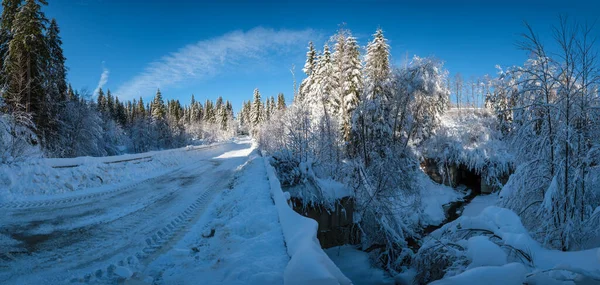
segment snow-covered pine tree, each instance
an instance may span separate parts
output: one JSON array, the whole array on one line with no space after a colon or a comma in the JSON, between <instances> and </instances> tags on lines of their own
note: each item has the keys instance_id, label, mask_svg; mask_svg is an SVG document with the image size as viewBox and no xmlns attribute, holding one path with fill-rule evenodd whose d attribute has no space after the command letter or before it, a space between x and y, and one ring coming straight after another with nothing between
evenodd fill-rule
<instances>
[{"instance_id":1,"label":"snow-covered pine tree","mask_svg":"<svg viewBox=\"0 0 600 285\"><path fill-rule=\"evenodd\" d=\"M263 104L261 100L261 96L258 88L257 87L254 91L252 107L251 114L251 125L253 129L253 134L256 135L259 127L262 121L263 115L264 117L263 110Z\"/></svg>"},{"instance_id":2,"label":"snow-covered pine tree","mask_svg":"<svg viewBox=\"0 0 600 285\"><path fill-rule=\"evenodd\" d=\"M319 157L325 161L332 162L339 161L340 155L338 146L339 142L337 116L339 108L339 89L338 85L339 81L335 72L334 65L328 45L324 46L323 54L319 58L316 68L313 75L314 82L309 94L304 98L311 113L310 119L312 126L316 133L320 134L315 147L315 151L322 154ZM329 169L332 175L336 166L334 162Z\"/></svg>"},{"instance_id":3,"label":"snow-covered pine tree","mask_svg":"<svg viewBox=\"0 0 600 285\"><path fill-rule=\"evenodd\" d=\"M378 29L374 35L373 40L368 44L365 59L365 66L363 70L363 77L364 89L360 109L354 118L356 133L360 134L360 141L363 157L367 166L371 161L373 155L384 156L390 143L392 135L392 126L390 118L390 109L389 102L392 95L390 83L391 73L389 57L390 56L389 47L381 29Z\"/></svg>"},{"instance_id":4,"label":"snow-covered pine tree","mask_svg":"<svg viewBox=\"0 0 600 285\"><path fill-rule=\"evenodd\" d=\"M304 99L311 91L314 80L313 78L313 74L316 68L318 57L317 53L312 42L313 41L309 42L308 51L306 55L306 61L303 70L307 77L301 82L298 94L298 98L294 98L294 101L300 101Z\"/></svg>"},{"instance_id":5,"label":"snow-covered pine tree","mask_svg":"<svg viewBox=\"0 0 600 285\"><path fill-rule=\"evenodd\" d=\"M215 110L213 104L213 103L211 100L207 99L204 106L205 110L204 111L204 121L209 124L215 123L216 121L215 114Z\"/></svg>"},{"instance_id":6,"label":"snow-covered pine tree","mask_svg":"<svg viewBox=\"0 0 600 285\"><path fill-rule=\"evenodd\" d=\"M47 34L47 42L50 60L47 72L49 73L48 79L48 83L51 95L51 97L59 101L65 101L67 94L67 86L66 79L67 69L65 66L66 59L63 54L62 43L60 35L60 30L55 19L53 18L50 23Z\"/></svg>"},{"instance_id":7,"label":"snow-covered pine tree","mask_svg":"<svg viewBox=\"0 0 600 285\"><path fill-rule=\"evenodd\" d=\"M18 10L11 24L11 37L3 66L7 84L4 94L9 99L5 103L15 108L19 106L24 107L24 111L31 114L35 126L34 130L41 139L41 144L45 149L51 137L56 131L56 119L53 115L51 106L55 103L46 92L44 84L48 76L47 69L50 58L45 34L47 19L41 9L41 4L46 4L45 1L27 0ZM10 0L5 8L13 8L14 3ZM7 17L14 11L9 11Z\"/></svg>"},{"instance_id":8,"label":"snow-covered pine tree","mask_svg":"<svg viewBox=\"0 0 600 285\"><path fill-rule=\"evenodd\" d=\"M271 112L272 114L270 101L269 97L267 97L264 103L264 109L265 111L264 116L264 120L266 121L270 121L271 117Z\"/></svg>"},{"instance_id":9,"label":"snow-covered pine tree","mask_svg":"<svg viewBox=\"0 0 600 285\"><path fill-rule=\"evenodd\" d=\"M269 103L270 105L270 111L271 113L270 118L271 116L271 119L277 110L277 108L274 97L272 96L271 95Z\"/></svg>"},{"instance_id":10,"label":"snow-covered pine tree","mask_svg":"<svg viewBox=\"0 0 600 285\"><path fill-rule=\"evenodd\" d=\"M285 110L286 108L285 98L283 93L279 93L278 95L277 102L277 109L280 111Z\"/></svg>"},{"instance_id":11,"label":"snow-covered pine tree","mask_svg":"<svg viewBox=\"0 0 600 285\"><path fill-rule=\"evenodd\" d=\"M166 115L166 111L165 106L160 89L157 89L157 90L156 94L152 103L152 119L156 121L160 120L164 120Z\"/></svg>"},{"instance_id":12,"label":"snow-covered pine tree","mask_svg":"<svg viewBox=\"0 0 600 285\"><path fill-rule=\"evenodd\" d=\"M2 11L0 27L0 59L2 59L2 66L0 66L0 86L6 86L9 82L8 83L9 78L7 72L7 68L5 59L9 57L9 44L13 37L12 27L16 16L19 11L19 7L22 1L23 0L5 0L1 2L3 7ZM3 92L3 96L5 100L3 107L7 107L8 102L10 101L8 97L8 92Z\"/></svg>"},{"instance_id":13,"label":"snow-covered pine tree","mask_svg":"<svg viewBox=\"0 0 600 285\"><path fill-rule=\"evenodd\" d=\"M115 118L114 101L114 96L113 98L111 91L110 93L110 89L107 89L106 96L106 103L104 107L104 115L105 113L108 117L109 118L113 119Z\"/></svg>"},{"instance_id":14,"label":"snow-covered pine tree","mask_svg":"<svg viewBox=\"0 0 600 285\"><path fill-rule=\"evenodd\" d=\"M344 106L341 118L342 122L342 132L343 138L346 143L352 143L352 119L354 111L360 103L360 97L363 89L362 70L362 63L360 59L360 48L355 38L350 35L346 38L347 42L343 60L342 85L343 98Z\"/></svg>"}]
</instances>

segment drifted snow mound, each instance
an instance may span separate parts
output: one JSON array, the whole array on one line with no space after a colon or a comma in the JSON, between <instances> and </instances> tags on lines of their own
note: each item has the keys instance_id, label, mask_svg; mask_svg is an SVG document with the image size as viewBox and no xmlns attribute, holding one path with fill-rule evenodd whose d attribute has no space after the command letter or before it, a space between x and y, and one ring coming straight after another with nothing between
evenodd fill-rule
<instances>
[{"instance_id":1,"label":"drifted snow mound","mask_svg":"<svg viewBox=\"0 0 600 285\"><path fill-rule=\"evenodd\" d=\"M453 285L474 284L497 285L510 285L508 284L522 285L526 278L527 271L522 263L511 263L503 266L492 266L480 267L466 271L458 275L445 279L430 283L430 285Z\"/></svg>"},{"instance_id":2,"label":"drifted snow mound","mask_svg":"<svg viewBox=\"0 0 600 285\"><path fill-rule=\"evenodd\" d=\"M563 252L544 248L530 236L515 213L505 208L491 206L484 209L480 215L472 217L463 216L435 231L426 239L415 257L413 265L418 273L415 281L421 284L443 279L432 284L510 284L570 284L574 280L586 284L600 284L600 247L583 251Z\"/></svg>"},{"instance_id":3,"label":"drifted snow mound","mask_svg":"<svg viewBox=\"0 0 600 285\"><path fill-rule=\"evenodd\" d=\"M291 209L288 205L273 167L269 164L267 159L263 159L267 170L271 191L271 195L276 205L286 244L288 254L291 258L284 272L284 284L289 285L296 285L311 284L316 285L353 284L331 260L322 249L317 238L318 225L316 221L302 216Z\"/></svg>"}]
</instances>

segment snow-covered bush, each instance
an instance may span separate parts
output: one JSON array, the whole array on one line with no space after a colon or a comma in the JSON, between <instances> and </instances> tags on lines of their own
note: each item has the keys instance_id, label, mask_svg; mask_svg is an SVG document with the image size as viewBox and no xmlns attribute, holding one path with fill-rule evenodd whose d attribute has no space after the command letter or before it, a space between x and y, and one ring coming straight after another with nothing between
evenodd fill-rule
<instances>
[{"instance_id":1,"label":"snow-covered bush","mask_svg":"<svg viewBox=\"0 0 600 285\"><path fill-rule=\"evenodd\" d=\"M305 182L307 172L301 169L301 162L296 159L290 152L286 150L282 150L273 154L270 160L271 165L273 165L277 171L277 174L282 186L293 186Z\"/></svg>"},{"instance_id":2,"label":"snow-covered bush","mask_svg":"<svg viewBox=\"0 0 600 285\"><path fill-rule=\"evenodd\" d=\"M435 231L426 239L416 255L413 263L418 273L414 283L423 284L442 278L449 280L454 280L452 276L464 276L456 279L461 279L469 272L501 266L516 262L524 265L523 272L519 273L524 282L526 278L530 284L548 284L533 282L542 276L551 280L566 278L572 280L578 278L590 278L594 279L600 277L600 259L598 259L598 247L592 250L576 252L563 252L546 249L533 239L523 225L518 215L508 209L492 206L485 208L479 216L471 217L463 216ZM551 270L561 274L548 275ZM451 282L447 284L461 284Z\"/></svg>"},{"instance_id":3,"label":"snow-covered bush","mask_svg":"<svg viewBox=\"0 0 600 285\"><path fill-rule=\"evenodd\" d=\"M21 125L15 117L7 114L0 114L0 163L9 163L25 159L25 158L33 156L40 156L41 154L38 140L35 134L26 126Z\"/></svg>"}]
</instances>

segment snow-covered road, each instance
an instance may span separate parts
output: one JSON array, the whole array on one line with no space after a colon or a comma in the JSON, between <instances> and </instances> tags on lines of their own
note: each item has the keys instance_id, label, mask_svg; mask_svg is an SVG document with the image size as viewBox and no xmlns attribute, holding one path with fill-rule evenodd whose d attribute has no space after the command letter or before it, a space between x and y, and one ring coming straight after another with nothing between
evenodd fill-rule
<instances>
[{"instance_id":1,"label":"snow-covered road","mask_svg":"<svg viewBox=\"0 0 600 285\"><path fill-rule=\"evenodd\" d=\"M189 152L189 159L165 173L152 177L93 190L74 192L59 198L38 199L33 202L17 202L0 205L0 284L53 284L74 281L102 280L114 282L118 276L128 277L131 268L142 268L170 249L203 215L207 207L219 192L229 187L239 166L245 163L253 149L250 140L236 143L229 143L212 148Z\"/></svg>"}]
</instances>

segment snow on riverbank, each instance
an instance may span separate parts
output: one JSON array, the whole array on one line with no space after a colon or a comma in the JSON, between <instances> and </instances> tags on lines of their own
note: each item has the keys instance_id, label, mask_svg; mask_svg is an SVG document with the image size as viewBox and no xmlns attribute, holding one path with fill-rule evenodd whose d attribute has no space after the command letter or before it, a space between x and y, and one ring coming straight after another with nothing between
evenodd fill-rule
<instances>
[{"instance_id":1,"label":"snow on riverbank","mask_svg":"<svg viewBox=\"0 0 600 285\"><path fill-rule=\"evenodd\" d=\"M269 186L262 160L256 153L252 153L249 160L237 174L231 188L226 190L214 202L207 213L174 248L150 264L144 274L149 277L139 279L150 281L156 284L283 284L283 274L289 260L284 242L282 230L278 220L277 210L270 197ZM227 156L243 155L231 151Z\"/></svg>"},{"instance_id":2,"label":"snow on riverbank","mask_svg":"<svg viewBox=\"0 0 600 285\"><path fill-rule=\"evenodd\" d=\"M356 248L350 245L344 245L346 246L333 247L325 250L325 251L329 257L352 282L357 285L389 285L394 284L394 281L386 272L381 269L373 267L367 253Z\"/></svg>"},{"instance_id":3,"label":"snow on riverbank","mask_svg":"<svg viewBox=\"0 0 600 285\"><path fill-rule=\"evenodd\" d=\"M287 251L291 259L286 267L284 275L284 284L289 285L301 285L305 284L324 285L335 284L348 285L352 283L331 260L322 249L317 238L318 223L312 219L304 217L297 213L289 206L274 169L270 164L267 159L263 159L269 181L271 196L275 203L279 217L286 243Z\"/></svg>"},{"instance_id":4,"label":"snow on riverbank","mask_svg":"<svg viewBox=\"0 0 600 285\"><path fill-rule=\"evenodd\" d=\"M222 143L206 146L193 146L182 148L162 151L106 157L83 157L59 159L36 159L10 164L0 164L0 203L25 200L29 201L50 198L64 198L74 193L83 194L84 190L88 193L104 191L106 187L114 187L114 184L134 182L164 174L181 165L212 157L218 151L236 148L236 143Z\"/></svg>"},{"instance_id":5,"label":"snow on riverbank","mask_svg":"<svg viewBox=\"0 0 600 285\"><path fill-rule=\"evenodd\" d=\"M463 208L462 216L472 217L477 216L487 207L495 205L498 200L498 193L494 193L487 195L481 195L477 196L468 204Z\"/></svg>"},{"instance_id":6,"label":"snow on riverbank","mask_svg":"<svg viewBox=\"0 0 600 285\"><path fill-rule=\"evenodd\" d=\"M451 223L445 225L431 234L417 253L417 258L420 262L417 271L422 273L419 282L431 280L428 272L443 270L444 279L433 283L437 285L460 284L504 284L508 285L537 284L600 284L600 248L578 251L564 252L544 248L530 236L515 213L507 209L493 206L488 206L477 216L463 216ZM445 260L444 264L445 268L438 268L440 260Z\"/></svg>"},{"instance_id":7,"label":"snow on riverbank","mask_svg":"<svg viewBox=\"0 0 600 285\"><path fill-rule=\"evenodd\" d=\"M464 195L452 188L442 184L438 184L433 181L424 173L420 172L418 177L421 188L421 202L423 206L423 223L425 226L430 225L438 225L446 219L446 215L443 206L449 203L461 200Z\"/></svg>"}]
</instances>

